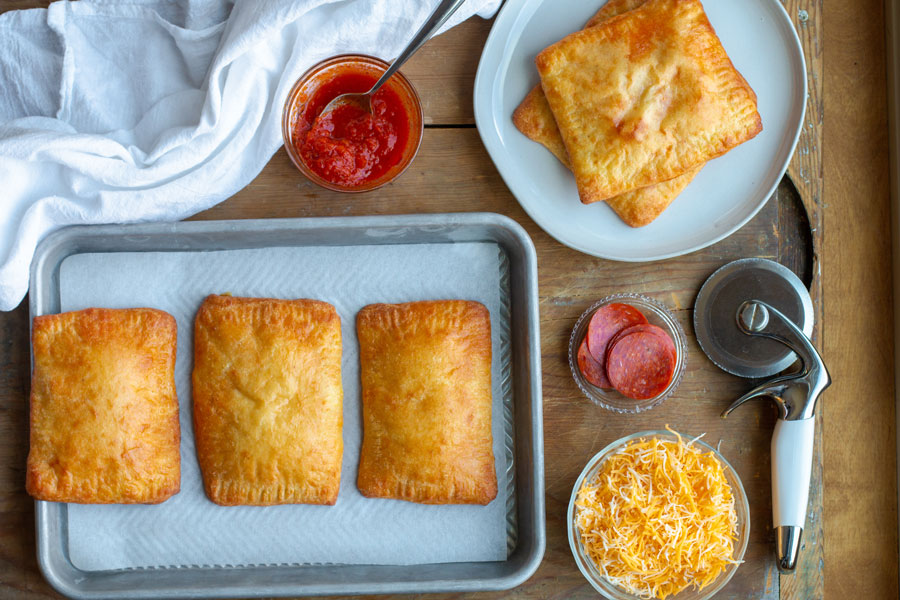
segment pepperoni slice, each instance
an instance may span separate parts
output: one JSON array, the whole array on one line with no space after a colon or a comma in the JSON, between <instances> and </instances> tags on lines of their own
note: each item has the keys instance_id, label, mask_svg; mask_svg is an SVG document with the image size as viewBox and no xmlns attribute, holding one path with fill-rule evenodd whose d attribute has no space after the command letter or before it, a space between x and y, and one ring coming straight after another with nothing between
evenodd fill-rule
<instances>
[{"instance_id":1,"label":"pepperoni slice","mask_svg":"<svg viewBox=\"0 0 900 600\"><path fill-rule=\"evenodd\" d=\"M613 336L623 329L633 325L648 323L646 317L637 309L629 305L621 303L611 303L600 308L593 314L589 323L586 336L587 342L587 348L594 359L602 368L605 364L608 345Z\"/></svg>"},{"instance_id":2,"label":"pepperoni slice","mask_svg":"<svg viewBox=\"0 0 900 600\"><path fill-rule=\"evenodd\" d=\"M598 388L611 388L611 385L602 366L595 361L589 352L587 346L587 339L584 339L579 347L577 354L577 361L579 369L586 380Z\"/></svg>"},{"instance_id":3,"label":"pepperoni slice","mask_svg":"<svg viewBox=\"0 0 900 600\"><path fill-rule=\"evenodd\" d=\"M664 391L671 381L675 370L676 356L674 343L668 335L662 336L651 330L631 332L620 337L608 348L606 368L609 381L616 390L627 397L639 400L652 398Z\"/></svg>"},{"instance_id":4,"label":"pepperoni slice","mask_svg":"<svg viewBox=\"0 0 900 600\"><path fill-rule=\"evenodd\" d=\"M607 345L607 356L609 351L616 342L620 338L631 333L644 332L652 333L658 335L671 342L671 337L666 330L656 325L645 323L627 327L614 335ZM673 341L670 346L674 357L678 357L675 353L675 346ZM604 365L607 363L604 360Z\"/></svg>"}]
</instances>

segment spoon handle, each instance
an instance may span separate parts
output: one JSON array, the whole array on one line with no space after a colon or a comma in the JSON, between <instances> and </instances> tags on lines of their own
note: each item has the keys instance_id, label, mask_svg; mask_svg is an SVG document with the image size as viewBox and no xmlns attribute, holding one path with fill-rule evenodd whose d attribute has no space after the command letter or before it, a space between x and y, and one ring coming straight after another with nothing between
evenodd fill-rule
<instances>
[{"instance_id":1,"label":"spoon handle","mask_svg":"<svg viewBox=\"0 0 900 600\"><path fill-rule=\"evenodd\" d=\"M466 0L441 0L437 7L417 32L411 41L379 79L368 93L373 94L429 39Z\"/></svg>"}]
</instances>

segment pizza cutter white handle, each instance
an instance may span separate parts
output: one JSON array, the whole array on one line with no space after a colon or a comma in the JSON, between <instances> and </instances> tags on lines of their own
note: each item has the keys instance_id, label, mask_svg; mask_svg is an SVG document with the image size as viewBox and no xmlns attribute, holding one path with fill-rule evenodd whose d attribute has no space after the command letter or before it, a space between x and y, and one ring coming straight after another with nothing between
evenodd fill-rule
<instances>
[{"instance_id":1,"label":"pizza cutter white handle","mask_svg":"<svg viewBox=\"0 0 900 600\"><path fill-rule=\"evenodd\" d=\"M815 418L798 420L777 420L771 444L772 459L773 523L777 536L776 557L779 569L785 572L790 572L795 568L799 552L802 530L805 525L811 474L815 424Z\"/></svg>"}]
</instances>

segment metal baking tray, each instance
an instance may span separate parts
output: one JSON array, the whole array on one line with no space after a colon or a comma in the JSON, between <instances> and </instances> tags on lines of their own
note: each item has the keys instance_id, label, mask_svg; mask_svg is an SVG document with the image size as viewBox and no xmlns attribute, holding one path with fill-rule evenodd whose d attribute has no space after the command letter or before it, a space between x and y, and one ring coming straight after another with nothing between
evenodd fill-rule
<instances>
[{"instance_id":1,"label":"metal baking tray","mask_svg":"<svg viewBox=\"0 0 900 600\"><path fill-rule=\"evenodd\" d=\"M524 228L505 216L488 213L191 222L67 227L50 235L38 245L31 267L30 308L32 316L60 312L60 264L68 257L79 253L201 251L280 247L317 247L361 245L485 242L496 243L508 260L509 312L509 420L507 449L514 453L508 485L514 486L507 512L509 550L506 561L427 564L409 566L333 565L193 566L87 571L76 568L68 556L67 504L36 501L37 556L44 576L58 592L75 599L254 597L481 591L511 589L528 579L540 564L545 548L542 401L536 252Z\"/></svg>"}]
</instances>

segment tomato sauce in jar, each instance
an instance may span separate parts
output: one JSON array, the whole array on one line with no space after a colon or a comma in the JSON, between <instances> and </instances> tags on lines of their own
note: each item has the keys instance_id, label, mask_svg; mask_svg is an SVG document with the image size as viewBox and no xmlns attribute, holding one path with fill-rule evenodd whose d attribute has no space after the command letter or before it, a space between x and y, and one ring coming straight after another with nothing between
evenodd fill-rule
<instances>
[{"instance_id":1,"label":"tomato sauce in jar","mask_svg":"<svg viewBox=\"0 0 900 600\"><path fill-rule=\"evenodd\" d=\"M378 78L369 70L356 70L351 63L344 66L315 90L297 117L292 137L295 149L307 167L324 180L343 187L356 187L380 178L402 160L410 134L410 119L406 103L387 81L372 98L373 115L353 105L343 105L319 117L323 109L331 100L343 93L369 91Z\"/></svg>"}]
</instances>

